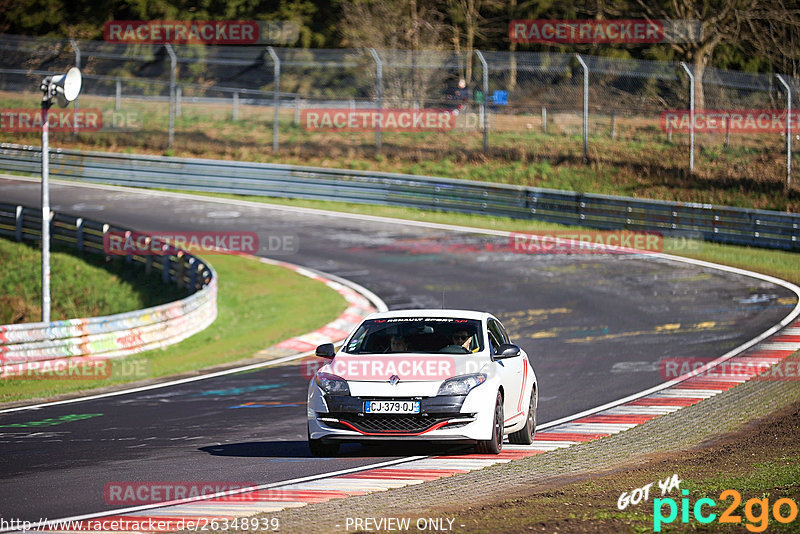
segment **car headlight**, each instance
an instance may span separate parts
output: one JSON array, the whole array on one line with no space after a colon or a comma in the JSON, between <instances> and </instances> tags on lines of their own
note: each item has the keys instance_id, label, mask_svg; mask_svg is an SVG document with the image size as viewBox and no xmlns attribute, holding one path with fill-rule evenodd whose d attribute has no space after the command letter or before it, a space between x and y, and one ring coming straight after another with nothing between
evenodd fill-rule
<instances>
[{"instance_id":1,"label":"car headlight","mask_svg":"<svg viewBox=\"0 0 800 534\"><path fill-rule=\"evenodd\" d=\"M438 391L438 395L465 395L474 388L486 381L487 375L482 373L481 373L479 374L473 374L454 377L443 382Z\"/></svg>"},{"instance_id":2,"label":"car headlight","mask_svg":"<svg viewBox=\"0 0 800 534\"><path fill-rule=\"evenodd\" d=\"M315 376L315 381L317 385L325 394L332 395L350 395L349 387L346 380L338 376L327 373L317 373Z\"/></svg>"}]
</instances>

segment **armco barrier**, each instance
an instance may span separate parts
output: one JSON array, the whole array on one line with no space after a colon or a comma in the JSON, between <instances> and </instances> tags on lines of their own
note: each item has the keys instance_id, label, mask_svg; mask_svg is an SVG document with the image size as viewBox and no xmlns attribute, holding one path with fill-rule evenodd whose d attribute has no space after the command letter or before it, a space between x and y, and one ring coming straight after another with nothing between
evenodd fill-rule
<instances>
[{"instance_id":1,"label":"armco barrier","mask_svg":"<svg viewBox=\"0 0 800 534\"><path fill-rule=\"evenodd\" d=\"M274 164L62 150L50 151L50 176L84 181L140 187L153 187L263 196L316 199L422 208L539 220L594 228L657 231L667 235L699 237L709 241L788 250L800 250L800 214L699 204L648 200L450 179L379 172L342 170ZM41 147L0 143L0 169L29 173L40 172Z\"/></svg>"},{"instance_id":2,"label":"armco barrier","mask_svg":"<svg viewBox=\"0 0 800 534\"><path fill-rule=\"evenodd\" d=\"M216 319L217 278L214 269L202 260L183 251L171 248L162 255L135 256L131 255L119 260L131 263L141 263L147 272L160 271L162 280L188 289L191 295L181 300L145 309L108 316L66 320L47 323L32 323L0 325L0 365L81 356L111 358L157 348L176 343L204 329ZM103 254L103 235L110 231L127 231L104 223L57 213L51 215L51 242L75 247L81 251ZM8 236L20 241L37 241L41 239L41 210L8 204L0 204L0 236Z\"/></svg>"}]
</instances>

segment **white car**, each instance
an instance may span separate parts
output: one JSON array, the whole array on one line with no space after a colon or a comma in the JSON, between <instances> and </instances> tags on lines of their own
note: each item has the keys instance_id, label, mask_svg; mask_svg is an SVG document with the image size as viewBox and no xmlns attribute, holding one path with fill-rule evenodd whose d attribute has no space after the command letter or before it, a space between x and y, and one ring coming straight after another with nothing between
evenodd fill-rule
<instances>
[{"instance_id":1,"label":"white car","mask_svg":"<svg viewBox=\"0 0 800 534\"><path fill-rule=\"evenodd\" d=\"M525 351L512 344L501 322L489 313L459 310L402 310L371 314L345 341L336 354L333 344L319 345L316 355L329 360L317 372L309 384L307 409L309 447L315 456L331 456L337 454L340 443L347 441L362 442L374 440L424 440L474 443L479 453L497 454L502 450L504 436L508 434L510 443L532 444L536 426L537 379Z\"/></svg>"}]
</instances>

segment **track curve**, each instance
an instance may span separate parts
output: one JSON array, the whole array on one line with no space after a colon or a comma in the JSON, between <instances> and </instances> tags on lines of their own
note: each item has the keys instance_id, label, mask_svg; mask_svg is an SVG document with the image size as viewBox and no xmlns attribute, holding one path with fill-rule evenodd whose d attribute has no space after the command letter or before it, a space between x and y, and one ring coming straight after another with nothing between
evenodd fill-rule
<instances>
[{"instance_id":1,"label":"track curve","mask_svg":"<svg viewBox=\"0 0 800 534\"><path fill-rule=\"evenodd\" d=\"M539 421L547 422L609 402L663 382L657 362L664 357L716 357L749 340L781 320L793 307L797 298L784 287L736 274L655 257L607 255L523 255L491 251L506 238L350 217L340 217L252 203L193 198L189 200L165 194L58 183L50 186L53 210L88 215L142 231L251 231L260 235L296 235L300 245L298 252L283 259L353 280L381 296L391 308L441 306L443 289L446 307L485 309L499 316L532 357L540 383ZM421 453L424 449L364 449L353 444L339 459L311 459L305 443L305 377L298 366L281 366L153 391L0 415L0 440L4 456L13 460L0 467L2 486L16 490L2 496L1 516L32 520L96 512L116 508L103 500L103 487L111 481L218 481L266 483L390 460L400 454ZM38 206L39 183L0 178L0 191L4 201ZM102 414L45 428L16 426L72 414ZM260 401L262 408L242 409L235 407Z\"/></svg>"}]
</instances>

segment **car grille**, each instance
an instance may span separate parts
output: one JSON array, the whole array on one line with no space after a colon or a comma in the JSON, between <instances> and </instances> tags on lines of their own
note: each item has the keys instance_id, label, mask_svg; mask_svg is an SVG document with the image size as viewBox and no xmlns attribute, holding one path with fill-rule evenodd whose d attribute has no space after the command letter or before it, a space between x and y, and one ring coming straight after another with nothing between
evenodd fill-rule
<instances>
[{"instance_id":1,"label":"car grille","mask_svg":"<svg viewBox=\"0 0 800 534\"><path fill-rule=\"evenodd\" d=\"M333 415L342 422L346 422L365 433L421 433L442 422L447 421L453 417L423 417L415 415L381 415L359 416L351 414ZM339 428L351 430L348 426L340 423L326 423L327 425ZM445 425L449 428L463 426L468 422L460 422Z\"/></svg>"}]
</instances>

